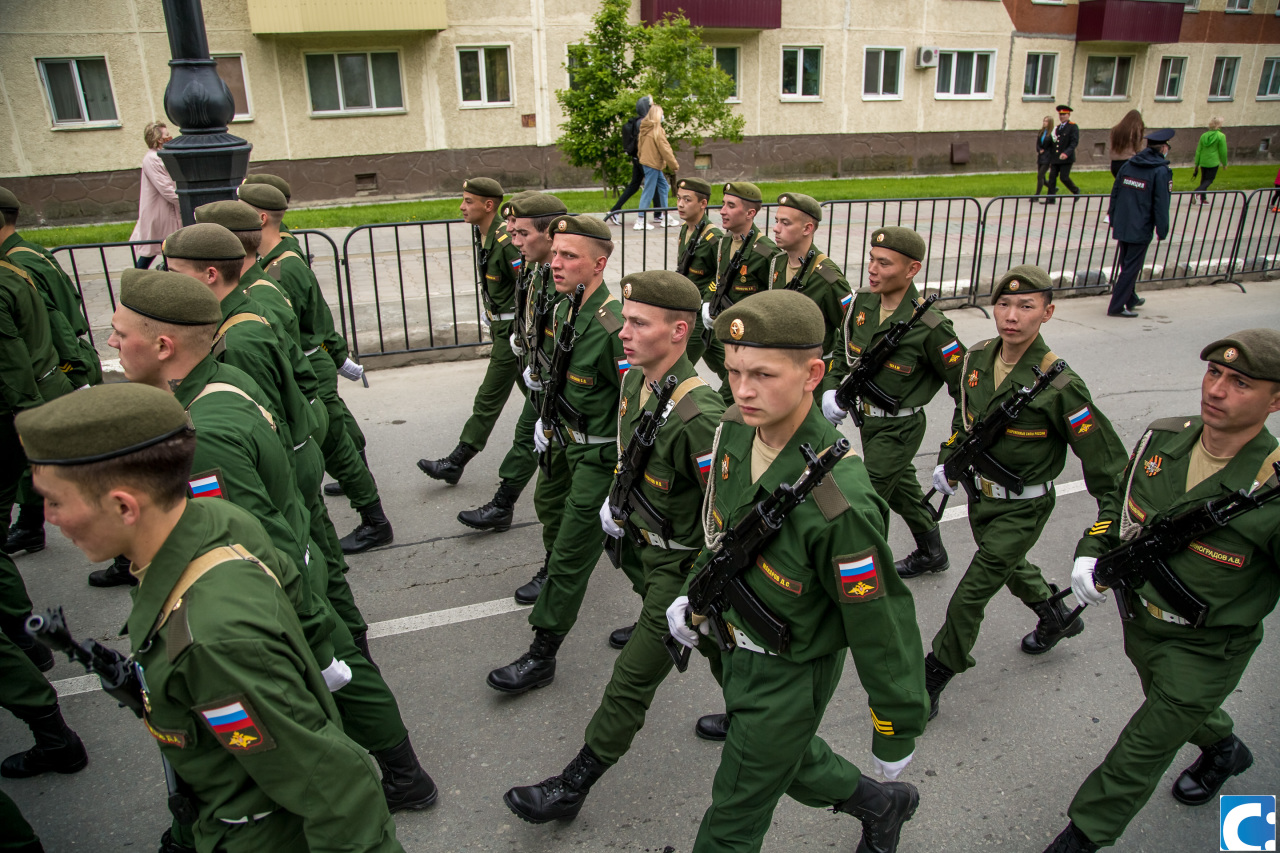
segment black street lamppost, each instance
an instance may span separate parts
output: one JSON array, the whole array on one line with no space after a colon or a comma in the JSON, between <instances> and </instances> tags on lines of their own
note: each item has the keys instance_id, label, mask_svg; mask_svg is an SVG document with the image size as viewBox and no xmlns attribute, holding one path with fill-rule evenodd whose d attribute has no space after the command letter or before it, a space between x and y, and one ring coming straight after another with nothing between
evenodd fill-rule
<instances>
[{"instance_id":1,"label":"black street lamppost","mask_svg":"<svg viewBox=\"0 0 1280 853\"><path fill-rule=\"evenodd\" d=\"M246 175L252 144L229 133L227 125L234 115L234 100L227 86L217 74L215 61L210 57L201 0L162 0L171 53L171 76L165 92L164 107L170 120L178 125L180 135L162 147L158 153L175 182L183 225L194 224L194 208L209 202L235 198L235 190Z\"/></svg>"}]
</instances>

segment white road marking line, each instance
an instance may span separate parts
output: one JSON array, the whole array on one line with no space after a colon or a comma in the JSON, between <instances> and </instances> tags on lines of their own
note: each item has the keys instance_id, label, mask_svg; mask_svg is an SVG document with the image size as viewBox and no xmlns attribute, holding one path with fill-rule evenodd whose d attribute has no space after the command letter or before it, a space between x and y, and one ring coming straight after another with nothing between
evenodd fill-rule
<instances>
[{"instance_id":1,"label":"white road marking line","mask_svg":"<svg viewBox=\"0 0 1280 853\"><path fill-rule=\"evenodd\" d=\"M528 610L527 606L516 604L512 597L415 615L371 624L367 635L369 639L391 636L509 613L520 610ZM60 698L94 691L101 687L97 675L86 675L57 681L51 683ZM1085 491L1085 484L1082 480L1055 485L1056 495L1062 496ZM967 517L967 504L946 509L941 522L951 521Z\"/></svg>"}]
</instances>

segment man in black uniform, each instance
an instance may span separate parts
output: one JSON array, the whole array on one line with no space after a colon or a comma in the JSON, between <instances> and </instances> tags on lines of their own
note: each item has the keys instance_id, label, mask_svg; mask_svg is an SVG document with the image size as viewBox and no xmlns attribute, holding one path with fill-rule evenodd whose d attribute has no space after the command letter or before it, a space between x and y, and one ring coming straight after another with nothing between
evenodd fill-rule
<instances>
[{"instance_id":1,"label":"man in black uniform","mask_svg":"<svg viewBox=\"0 0 1280 853\"><path fill-rule=\"evenodd\" d=\"M1076 158L1076 149L1079 143L1079 127L1070 120L1072 109L1069 105L1059 104L1057 110L1061 123L1053 130L1057 155L1052 162L1049 173L1049 188L1047 197L1040 202L1044 204L1056 204L1057 181L1062 180L1063 185L1075 195L1079 195L1080 189L1070 178L1070 172Z\"/></svg>"},{"instance_id":2,"label":"man in black uniform","mask_svg":"<svg viewBox=\"0 0 1280 853\"><path fill-rule=\"evenodd\" d=\"M1115 281L1107 315L1134 318L1140 315L1133 309L1146 301L1136 296L1135 289L1153 233L1161 240L1168 236L1172 181L1172 171L1165 156L1169 149L1169 140L1176 134L1171 128L1151 132L1146 137L1149 146L1128 160L1121 168L1112 187L1108 213L1113 235L1118 242L1118 257L1119 273Z\"/></svg>"}]
</instances>

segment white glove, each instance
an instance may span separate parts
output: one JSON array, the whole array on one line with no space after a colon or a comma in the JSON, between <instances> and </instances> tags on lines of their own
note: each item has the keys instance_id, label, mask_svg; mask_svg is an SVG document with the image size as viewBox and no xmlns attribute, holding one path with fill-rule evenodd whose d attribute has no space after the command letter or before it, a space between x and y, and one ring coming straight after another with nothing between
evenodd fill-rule
<instances>
[{"instance_id":1,"label":"white glove","mask_svg":"<svg viewBox=\"0 0 1280 853\"><path fill-rule=\"evenodd\" d=\"M606 498L602 505L599 514L602 530L609 536L616 539L621 538L624 533L624 529L616 523L608 498Z\"/></svg>"},{"instance_id":2,"label":"white glove","mask_svg":"<svg viewBox=\"0 0 1280 853\"><path fill-rule=\"evenodd\" d=\"M1107 599L1106 593L1098 591L1094 577L1094 571L1098 558L1083 556L1075 559L1073 566L1071 580L1072 591L1080 604L1097 605L1104 603Z\"/></svg>"},{"instance_id":3,"label":"white glove","mask_svg":"<svg viewBox=\"0 0 1280 853\"><path fill-rule=\"evenodd\" d=\"M532 365L525 368L522 374L523 380L528 390L540 392L544 389L541 382L532 378L532 372L533 368Z\"/></svg>"},{"instance_id":4,"label":"white glove","mask_svg":"<svg viewBox=\"0 0 1280 853\"><path fill-rule=\"evenodd\" d=\"M346 358L342 366L338 368L338 373L345 378L352 381L357 381L361 379L364 373L364 367L348 358Z\"/></svg>"},{"instance_id":5,"label":"white glove","mask_svg":"<svg viewBox=\"0 0 1280 853\"><path fill-rule=\"evenodd\" d=\"M509 341L510 347L513 353L518 356L522 356L525 352L519 343L519 337L514 331L510 336Z\"/></svg>"},{"instance_id":6,"label":"white glove","mask_svg":"<svg viewBox=\"0 0 1280 853\"><path fill-rule=\"evenodd\" d=\"M91 387L90 384L87 383L74 390L85 390Z\"/></svg>"},{"instance_id":7,"label":"white glove","mask_svg":"<svg viewBox=\"0 0 1280 853\"><path fill-rule=\"evenodd\" d=\"M943 494L950 496L955 494L955 489L948 480L945 474L945 465L937 465L934 470L932 480L933 487Z\"/></svg>"},{"instance_id":8,"label":"white glove","mask_svg":"<svg viewBox=\"0 0 1280 853\"><path fill-rule=\"evenodd\" d=\"M913 759L915 753L913 752L901 760L890 762L885 762L873 754L872 758L875 771L881 776L888 781L896 781Z\"/></svg>"},{"instance_id":9,"label":"white glove","mask_svg":"<svg viewBox=\"0 0 1280 853\"><path fill-rule=\"evenodd\" d=\"M329 666L321 673L330 692L336 692L352 681L352 673L350 667L344 662L334 658Z\"/></svg>"},{"instance_id":10,"label":"white glove","mask_svg":"<svg viewBox=\"0 0 1280 853\"><path fill-rule=\"evenodd\" d=\"M540 418L536 421L533 436L535 450L539 453L545 452L549 446L549 441L544 432L542 420Z\"/></svg>"},{"instance_id":11,"label":"white glove","mask_svg":"<svg viewBox=\"0 0 1280 853\"><path fill-rule=\"evenodd\" d=\"M838 427L847 416L847 412L838 406L836 402L836 390L832 389L823 393L821 406L824 417L834 425Z\"/></svg>"},{"instance_id":12,"label":"white glove","mask_svg":"<svg viewBox=\"0 0 1280 853\"><path fill-rule=\"evenodd\" d=\"M692 649L698 645L698 632L694 630L687 624L691 610L688 596L678 596L667 609L666 614L670 635L683 646Z\"/></svg>"},{"instance_id":13,"label":"white glove","mask_svg":"<svg viewBox=\"0 0 1280 853\"><path fill-rule=\"evenodd\" d=\"M711 328L714 322L710 312L710 303L703 303L702 308L702 319L706 328Z\"/></svg>"}]
</instances>

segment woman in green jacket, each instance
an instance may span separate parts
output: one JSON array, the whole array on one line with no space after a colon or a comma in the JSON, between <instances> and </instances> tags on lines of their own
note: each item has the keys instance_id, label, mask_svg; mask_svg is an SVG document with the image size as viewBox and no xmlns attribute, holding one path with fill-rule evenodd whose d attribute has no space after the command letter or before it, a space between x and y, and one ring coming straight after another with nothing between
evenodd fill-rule
<instances>
[{"instance_id":1,"label":"woman in green jacket","mask_svg":"<svg viewBox=\"0 0 1280 853\"><path fill-rule=\"evenodd\" d=\"M1195 152L1194 165L1201 175L1201 181L1196 190L1199 194L1199 204L1208 204L1204 191L1214 182L1219 168L1227 169L1227 144L1225 136L1220 129L1224 120L1220 117L1215 116L1210 119L1208 129L1200 138Z\"/></svg>"}]
</instances>

